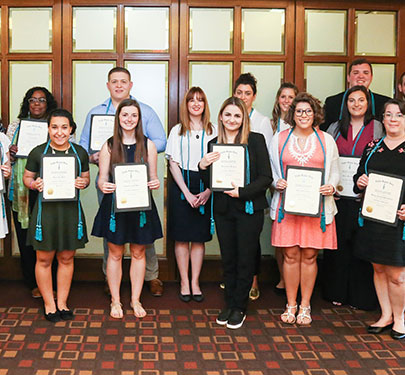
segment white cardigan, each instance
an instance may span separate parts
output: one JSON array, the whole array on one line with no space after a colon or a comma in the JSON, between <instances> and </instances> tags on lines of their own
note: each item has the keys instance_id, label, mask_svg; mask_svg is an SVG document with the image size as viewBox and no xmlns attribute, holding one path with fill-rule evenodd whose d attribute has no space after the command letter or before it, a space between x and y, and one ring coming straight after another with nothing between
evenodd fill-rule
<instances>
[{"instance_id":1,"label":"white cardigan","mask_svg":"<svg viewBox=\"0 0 405 375\"><path fill-rule=\"evenodd\" d=\"M336 188L340 178L339 163L339 155L337 146L332 136L324 132L322 132L324 136L326 145L324 145L326 154L325 169L325 184L331 184ZM276 133L273 137L271 144L270 158L273 177L273 187L275 188L276 184L277 181L282 178L279 154L279 133ZM331 196L325 196L325 210L324 208L326 224L330 224L333 220L334 215L337 213L337 209L333 195ZM277 215L277 209L280 198L280 193L275 189L274 189L270 210L270 215L273 220L275 220ZM283 132L287 132L290 130L286 130ZM317 133L321 132L319 129Z\"/></svg>"}]
</instances>

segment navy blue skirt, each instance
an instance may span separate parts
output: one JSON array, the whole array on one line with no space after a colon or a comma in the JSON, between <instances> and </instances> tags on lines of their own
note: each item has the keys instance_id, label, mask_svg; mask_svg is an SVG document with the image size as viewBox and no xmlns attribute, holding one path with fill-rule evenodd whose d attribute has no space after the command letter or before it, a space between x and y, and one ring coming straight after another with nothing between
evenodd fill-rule
<instances>
[{"instance_id":1,"label":"navy blue skirt","mask_svg":"<svg viewBox=\"0 0 405 375\"><path fill-rule=\"evenodd\" d=\"M140 224L140 211L120 212L115 213L116 225L115 233L110 230L110 223L111 207L113 194L105 194L100 205L99 209L94 221L92 232L93 236L105 238L109 242L119 245L123 245L127 243L140 244L152 244L155 240L163 237L161 225L156 207L152 198L152 210L144 211L146 215L146 223L141 229Z\"/></svg>"},{"instance_id":2,"label":"navy blue skirt","mask_svg":"<svg viewBox=\"0 0 405 375\"><path fill-rule=\"evenodd\" d=\"M203 243L211 240L210 227L211 197L205 205L205 213L201 215L199 208L192 208L188 202L181 199L181 191L175 181L174 181L169 185L168 200L168 237L174 241L187 242L198 242ZM197 195L200 191L200 177L199 172L190 171L190 192ZM187 182L187 171L185 171L185 178Z\"/></svg>"}]
</instances>

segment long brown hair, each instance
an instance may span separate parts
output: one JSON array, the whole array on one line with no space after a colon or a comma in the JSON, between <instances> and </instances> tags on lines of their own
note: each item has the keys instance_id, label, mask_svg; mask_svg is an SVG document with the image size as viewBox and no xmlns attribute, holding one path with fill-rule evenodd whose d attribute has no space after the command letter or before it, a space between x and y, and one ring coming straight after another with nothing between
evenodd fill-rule
<instances>
[{"instance_id":1,"label":"long brown hair","mask_svg":"<svg viewBox=\"0 0 405 375\"><path fill-rule=\"evenodd\" d=\"M196 95L199 100L203 99L204 105L204 110L201 116L201 120L203 125L203 128L208 135L212 135L213 127L210 121L210 112L208 103L207 98L203 90L199 87L191 87L185 95L180 107L180 124L179 135L186 135L187 131L190 131L190 121L188 109L187 105L190 100Z\"/></svg>"},{"instance_id":2,"label":"long brown hair","mask_svg":"<svg viewBox=\"0 0 405 375\"><path fill-rule=\"evenodd\" d=\"M123 133L120 125L119 116L121 111L123 107L133 106L137 108L138 112L138 121L137 125L134 130L135 133L136 147L134 159L134 162L147 162L147 150L145 146L145 141L142 124L142 119L140 105L136 100L132 99L125 99L119 103L115 116L114 131L113 136L108 141L109 147L111 154L110 170L114 164L121 163L125 163L125 147L123 143L122 138Z\"/></svg>"},{"instance_id":3,"label":"long brown hair","mask_svg":"<svg viewBox=\"0 0 405 375\"><path fill-rule=\"evenodd\" d=\"M222 122L221 117L225 109L229 105L234 105L238 107L241 111L243 120L236 137L234 142L238 144L247 144L250 131L250 121L247 109L245 103L240 99L235 97L231 97L226 99L222 105L218 115L218 143L227 143L227 140L225 131L224 126Z\"/></svg>"},{"instance_id":4,"label":"long brown hair","mask_svg":"<svg viewBox=\"0 0 405 375\"><path fill-rule=\"evenodd\" d=\"M272 115L272 124L273 132L274 134L277 130L277 125L278 121L281 117L281 110L279 102L279 98L281 94L284 89L292 89L294 92L296 97L297 96L299 91L296 85L290 82L285 82L284 84L283 82L277 92L276 97L273 108Z\"/></svg>"}]
</instances>

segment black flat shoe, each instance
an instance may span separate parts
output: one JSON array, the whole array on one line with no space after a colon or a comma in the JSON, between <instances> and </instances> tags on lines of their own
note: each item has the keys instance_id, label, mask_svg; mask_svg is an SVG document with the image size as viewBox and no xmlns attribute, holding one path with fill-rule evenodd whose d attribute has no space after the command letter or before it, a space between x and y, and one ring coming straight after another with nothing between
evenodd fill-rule
<instances>
[{"instance_id":1,"label":"black flat shoe","mask_svg":"<svg viewBox=\"0 0 405 375\"><path fill-rule=\"evenodd\" d=\"M192 299L196 302L202 302L204 300L204 296L201 292L201 294L194 294L192 295Z\"/></svg>"},{"instance_id":2,"label":"black flat shoe","mask_svg":"<svg viewBox=\"0 0 405 375\"><path fill-rule=\"evenodd\" d=\"M72 320L74 316L73 312L71 310L67 310L63 309L61 310L59 310L60 318L63 320Z\"/></svg>"},{"instance_id":3,"label":"black flat shoe","mask_svg":"<svg viewBox=\"0 0 405 375\"><path fill-rule=\"evenodd\" d=\"M191 300L191 294L188 294L184 295L180 293L179 294L179 299L184 302L190 302Z\"/></svg>"},{"instance_id":4,"label":"black flat shoe","mask_svg":"<svg viewBox=\"0 0 405 375\"><path fill-rule=\"evenodd\" d=\"M393 329L391 331L391 337L396 340L400 340L405 338L405 333L401 333L396 331Z\"/></svg>"},{"instance_id":5,"label":"black flat shoe","mask_svg":"<svg viewBox=\"0 0 405 375\"><path fill-rule=\"evenodd\" d=\"M59 311L57 311L53 313L45 313L45 311L44 310L44 315L45 319L51 322L55 323L60 321L61 319L61 317Z\"/></svg>"},{"instance_id":6,"label":"black flat shoe","mask_svg":"<svg viewBox=\"0 0 405 375\"><path fill-rule=\"evenodd\" d=\"M393 327L393 323L392 323L382 327L372 326L368 326L367 328L367 332L371 334L379 334L385 331L386 330L391 329Z\"/></svg>"}]
</instances>

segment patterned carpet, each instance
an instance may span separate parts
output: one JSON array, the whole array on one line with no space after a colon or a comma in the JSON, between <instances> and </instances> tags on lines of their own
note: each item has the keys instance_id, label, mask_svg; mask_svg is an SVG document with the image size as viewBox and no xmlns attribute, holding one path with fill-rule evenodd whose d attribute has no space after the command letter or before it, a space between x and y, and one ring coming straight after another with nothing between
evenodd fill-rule
<instances>
[{"instance_id":1,"label":"patterned carpet","mask_svg":"<svg viewBox=\"0 0 405 375\"><path fill-rule=\"evenodd\" d=\"M145 297L147 304L157 308L147 309L148 315L142 320L136 319L127 309L123 320L111 319L106 308L74 308L75 320L68 322L60 322L55 325L44 320L39 302L31 300L29 304L38 306L12 307L0 307L0 375L209 375L263 375L267 374L310 375L401 375L405 374L405 342L392 340L389 334L373 335L367 334L365 328L378 315L343 307L333 308L321 303L319 308L314 309L312 325L307 327L285 325L279 319L282 304L279 308L261 308L269 299L263 298L257 309L253 303L243 327L233 331L217 325L215 320L220 308L204 309L206 304L183 304L176 301L177 309L166 309L164 298ZM168 293L167 298L176 293L177 285ZM221 298L221 293L217 287L210 287Z\"/></svg>"}]
</instances>

